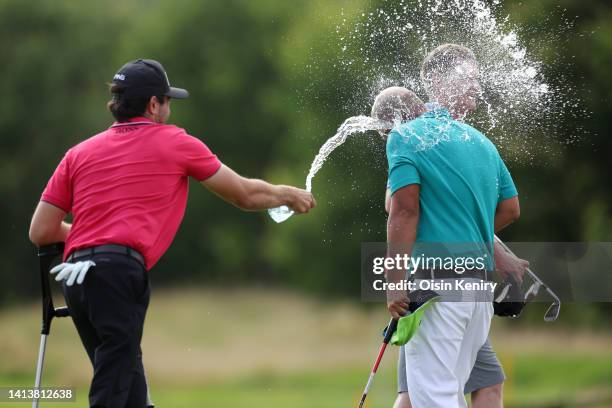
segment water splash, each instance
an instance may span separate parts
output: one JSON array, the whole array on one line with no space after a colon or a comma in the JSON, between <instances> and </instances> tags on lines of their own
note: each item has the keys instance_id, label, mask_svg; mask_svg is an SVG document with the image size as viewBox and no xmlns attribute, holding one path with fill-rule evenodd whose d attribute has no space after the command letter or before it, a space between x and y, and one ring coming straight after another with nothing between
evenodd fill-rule
<instances>
[{"instance_id":1,"label":"water splash","mask_svg":"<svg viewBox=\"0 0 612 408\"><path fill-rule=\"evenodd\" d=\"M511 24L508 16L504 16L501 0L486 2L482 0L400 0L396 1L382 1L380 7L361 14L356 21L344 19L337 27L339 58L337 65L350 78L356 77L360 88L353 89L346 103L346 109L368 110L376 94L385 87L396 85L405 86L426 99L426 94L420 80L419 69L424 56L438 45L449 42L465 45L474 51L479 62L481 75L480 81L484 92L481 108L475 113L465 120L483 131L512 159L522 162L533 162L537 156L553 157L562 146L580 141L583 135L579 129L570 134L560 134L565 117L584 119L590 115L564 76L568 72L551 52L559 49L563 42L563 31L568 31L574 23L565 21L553 32L538 32L542 27L527 26L521 27ZM527 45L521 38L535 32L538 40ZM538 58L538 54L546 55L549 60L545 66Z\"/></svg>"},{"instance_id":2,"label":"water splash","mask_svg":"<svg viewBox=\"0 0 612 408\"><path fill-rule=\"evenodd\" d=\"M425 101L427 97L419 73L422 60L428 52L443 43L457 43L472 49L477 57L481 74L480 81L484 93L481 108L465 120L492 138L505 156L515 161L532 163L539 159L550 160L565 146L581 140L585 130L578 128L571 134L559 134L567 117L575 122L591 116L564 75L571 71L561 62L558 53L569 36L564 39L563 34L571 32L574 23L561 18L562 23L554 30L544 31L551 16L541 16L541 24L521 27L512 24L509 17L504 15L501 0L382 0L380 7L360 14L356 21L343 15L336 29L337 38L330 39L338 48L338 59L330 65L338 71L337 93L350 96L344 100L344 110L350 114L369 111L374 98L381 90L390 86L403 86L416 92ZM311 166L306 184L309 192L312 186L312 179L330 153L347 139L337 134L324 144ZM321 74L315 59L308 67L314 77ZM281 211L269 210L281 214L282 222L293 213L288 207ZM524 39L535 33L536 42L527 43ZM545 65L537 55L546 55L548 60ZM347 84L355 84L353 88L347 89Z\"/></svg>"},{"instance_id":3,"label":"water splash","mask_svg":"<svg viewBox=\"0 0 612 408\"><path fill-rule=\"evenodd\" d=\"M372 130L381 130L390 128L390 125L370 117L361 115L348 118L338 129L335 135L328 139L321 147L318 153L315 157L312 163L306 179L306 191L312 191L312 180L316 174L321 168L332 151L345 142L349 135L360 132L361 133Z\"/></svg>"},{"instance_id":4,"label":"water splash","mask_svg":"<svg viewBox=\"0 0 612 408\"><path fill-rule=\"evenodd\" d=\"M336 134L328 139L321 147L318 153L311 164L310 169L306 178L306 190L312 192L312 180L323 165L329 156L336 148L345 143L349 136L358 133L364 133L368 131L377 131L392 128L393 124L383 122L368 116L359 115L351 117L345 120L337 130ZM291 217L295 213L287 206L282 206L268 210L269 215L275 222L280 223Z\"/></svg>"}]
</instances>

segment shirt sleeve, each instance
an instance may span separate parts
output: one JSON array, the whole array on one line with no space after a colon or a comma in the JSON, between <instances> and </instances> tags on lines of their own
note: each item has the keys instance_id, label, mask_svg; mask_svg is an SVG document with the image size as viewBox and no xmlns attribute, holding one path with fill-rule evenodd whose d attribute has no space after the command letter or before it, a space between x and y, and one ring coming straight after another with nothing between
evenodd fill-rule
<instances>
[{"instance_id":1,"label":"shirt sleeve","mask_svg":"<svg viewBox=\"0 0 612 408\"><path fill-rule=\"evenodd\" d=\"M413 154L411 148L407 145L403 137L395 131L392 131L389 136L387 144L387 154L389 169L388 185L391 190L391 194L404 187L413 184L421 184L420 176L416 159Z\"/></svg>"},{"instance_id":2,"label":"shirt sleeve","mask_svg":"<svg viewBox=\"0 0 612 408\"><path fill-rule=\"evenodd\" d=\"M61 209L67 213L71 212L72 204L72 182L70 170L71 151L69 150L64 156L52 176L48 182L46 187L41 196L41 200L49 203Z\"/></svg>"},{"instance_id":3,"label":"shirt sleeve","mask_svg":"<svg viewBox=\"0 0 612 408\"><path fill-rule=\"evenodd\" d=\"M202 141L183 132L179 137L179 141L177 147L178 160L185 172L185 175L192 177L199 181L205 180L215 174L221 166L221 162Z\"/></svg>"},{"instance_id":4,"label":"shirt sleeve","mask_svg":"<svg viewBox=\"0 0 612 408\"><path fill-rule=\"evenodd\" d=\"M498 202L503 201L518 195L517 190L509 171L500 156L499 161L499 195Z\"/></svg>"}]
</instances>

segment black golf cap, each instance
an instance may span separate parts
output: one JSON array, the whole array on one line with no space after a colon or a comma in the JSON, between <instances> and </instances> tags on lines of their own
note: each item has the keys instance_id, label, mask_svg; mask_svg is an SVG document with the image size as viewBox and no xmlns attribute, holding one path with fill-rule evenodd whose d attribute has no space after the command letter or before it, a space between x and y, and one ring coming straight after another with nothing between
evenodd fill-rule
<instances>
[{"instance_id":1,"label":"black golf cap","mask_svg":"<svg viewBox=\"0 0 612 408\"><path fill-rule=\"evenodd\" d=\"M189 95L187 90L179 88L171 87L166 73L163 67L159 62L149 59L139 59L127 63L114 75L112 83L118 85L123 89L121 95L126 98L137 97L148 97L158 95L163 95L178 99L186 99Z\"/></svg>"}]
</instances>

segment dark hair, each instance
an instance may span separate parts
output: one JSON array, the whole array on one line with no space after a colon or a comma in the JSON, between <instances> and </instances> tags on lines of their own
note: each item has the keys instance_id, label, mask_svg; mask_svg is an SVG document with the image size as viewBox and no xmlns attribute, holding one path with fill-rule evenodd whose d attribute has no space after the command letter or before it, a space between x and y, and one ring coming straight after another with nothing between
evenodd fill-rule
<instances>
[{"instance_id":1,"label":"dark hair","mask_svg":"<svg viewBox=\"0 0 612 408\"><path fill-rule=\"evenodd\" d=\"M123 97L123 88L116 84L110 84L110 91L112 95L112 99L106 104L109 110L118 122L124 122L134 117L142 116L145 112L147 106L150 100L150 97L145 97L127 98ZM165 95L154 95L160 104L164 104L166 100Z\"/></svg>"}]
</instances>

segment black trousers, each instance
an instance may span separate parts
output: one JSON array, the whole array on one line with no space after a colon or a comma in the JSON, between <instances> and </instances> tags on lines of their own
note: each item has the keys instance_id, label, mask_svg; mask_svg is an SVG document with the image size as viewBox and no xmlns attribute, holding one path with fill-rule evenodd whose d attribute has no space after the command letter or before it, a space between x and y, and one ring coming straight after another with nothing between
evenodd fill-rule
<instances>
[{"instance_id":1,"label":"black trousers","mask_svg":"<svg viewBox=\"0 0 612 408\"><path fill-rule=\"evenodd\" d=\"M145 317L150 297L150 285L148 273L140 262L126 255L101 253L90 256L75 258L72 262L91 259L97 265L88 271L83 284L75 284L70 287L63 284L63 293L73 321L93 367L93 375L89 395L89 403L92 408L146 408L147 386L145 378L140 345Z\"/></svg>"}]
</instances>

